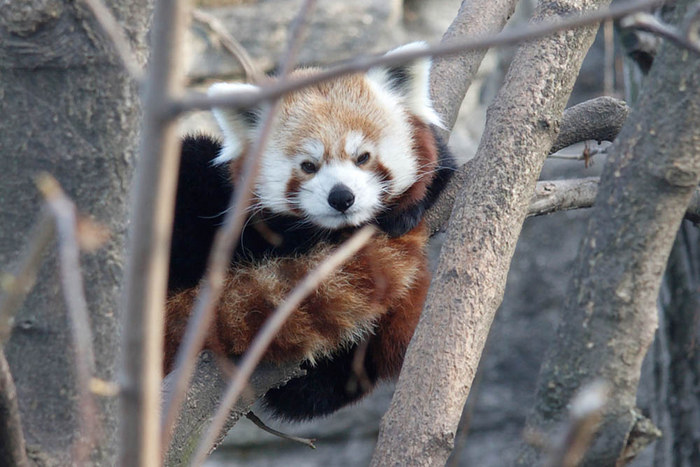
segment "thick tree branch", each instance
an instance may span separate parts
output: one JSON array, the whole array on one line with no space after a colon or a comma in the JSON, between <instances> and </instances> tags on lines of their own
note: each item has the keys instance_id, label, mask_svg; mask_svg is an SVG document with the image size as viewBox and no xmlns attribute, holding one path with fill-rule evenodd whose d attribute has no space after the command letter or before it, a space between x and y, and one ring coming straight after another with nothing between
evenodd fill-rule
<instances>
[{"instance_id":1,"label":"thick tree branch","mask_svg":"<svg viewBox=\"0 0 700 467\"><path fill-rule=\"evenodd\" d=\"M596 28L589 26L556 34L521 46L511 65L503 87L488 112L484 135L452 213L446 239L421 319L408 350L390 409L383 419L372 465L443 465L451 451L454 435L494 314L502 299L506 276L537 177L559 129L558 123L585 54L595 35ZM606 1L571 0L540 2L533 22L551 24L561 15L584 11L607 5Z\"/></svg>"},{"instance_id":2,"label":"thick tree branch","mask_svg":"<svg viewBox=\"0 0 700 467\"><path fill-rule=\"evenodd\" d=\"M195 450L221 401L228 384L228 378L223 374L213 355L206 350L198 358L194 375L186 396L186 400L178 420L164 465L170 467L191 465ZM232 409L213 447L218 446L227 431L243 416L249 411L253 403L270 389L282 385L290 379L304 374L296 362L280 367L268 364L260 365L251 378L246 390ZM173 389L175 375L171 373L163 382L163 391L166 398Z\"/></svg>"},{"instance_id":3,"label":"thick tree branch","mask_svg":"<svg viewBox=\"0 0 700 467\"><path fill-rule=\"evenodd\" d=\"M623 101L610 97L599 97L582 103L565 110L559 123L560 131L549 152L554 152L575 143L590 140L603 140L612 141L620 131L629 111L628 106ZM456 198L458 194L467 181L467 177L475 161L472 159L466 163L462 169L458 171L445 189L436 203L428 212L426 217L431 233L443 230L446 225ZM557 206L557 200L552 206Z\"/></svg>"},{"instance_id":4,"label":"thick tree branch","mask_svg":"<svg viewBox=\"0 0 700 467\"><path fill-rule=\"evenodd\" d=\"M635 404L642 360L653 339L657 324L657 298L662 275L678 226L700 179L700 158L697 153L700 130L696 123L700 117L700 57L667 43L663 47L653 66L638 104L609 154L596 199L596 211L588 226L569 288L569 300L564 308L556 339L548 353L540 373L536 403L528 422L529 429L547 433L561 418L567 404L577 388L594 378L602 378L611 385L611 400L596 438L584 461L584 465L615 465L632 441L631 432L639 421L635 416ZM519 459L521 465L533 465L537 455L531 447L525 447Z\"/></svg>"}]
</instances>

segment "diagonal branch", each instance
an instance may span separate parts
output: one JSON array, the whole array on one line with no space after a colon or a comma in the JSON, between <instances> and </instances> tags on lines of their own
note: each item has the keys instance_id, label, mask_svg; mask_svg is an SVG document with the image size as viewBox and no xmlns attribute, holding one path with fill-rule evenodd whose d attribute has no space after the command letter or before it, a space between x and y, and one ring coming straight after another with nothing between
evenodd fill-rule
<instances>
[{"instance_id":1,"label":"diagonal branch","mask_svg":"<svg viewBox=\"0 0 700 467\"><path fill-rule=\"evenodd\" d=\"M372 465L390 465L443 464L450 454L455 431L476 370L493 317L502 299L507 272L538 175L558 132L558 123L584 57L595 36L596 28L590 26L562 32L522 45L512 63L503 87L488 111L486 127L478 150L453 209L445 241L421 318L408 350L391 405L382 421L378 444L372 461ZM607 1L559 0L540 2L533 22L538 25L559 23L556 18L572 12L582 12L607 5Z\"/></svg>"},{"instance_id":2,"label":"diagonal branch","mask_svg":"<svg viewBox=\"0 0 700 467\"><path fill-rule=\"evenodd\" d=\"M92 377L95 371L95 359L91 326L79 260L79 249L77 227L77 215L75 205L65 194L56 180L45 172L38 179L37 183L55 220L58 239L61 281L69 317L76 372L76 390L78 397L77 404L80 415L80 437L73 448L76 464L82 464L92 450L95 436L99 429L97 425L98 415L94 397L90 390Z\"/></svg>"},{"instance_id":3,"label":"diagonal branch","mask_svg":"<svg viewBox=\"0 0 700 467\"><path fill-rule=\"evenodd\" d=\"M234 247L234 242L239 238L254 191L254 186L262 155L265 149L280 102L275 100L269 103L263 115L258 136L245 160L241 178L236 191L233 196L222 227L216 234L208 262L206 277L189 320L183 341L178 350L175 361L176 374L174 387L165 403L164 416L161 425L163 453L167 450L173 426L192 375L197 355L203 346L207 331L214 315L216 305L222 292L224 278ZM303 41L308 18L314 9L316 0L305 0L292 28L288 48L283 58L282 77L286 76L293 68Z\"/></svg>"}]
</instances>

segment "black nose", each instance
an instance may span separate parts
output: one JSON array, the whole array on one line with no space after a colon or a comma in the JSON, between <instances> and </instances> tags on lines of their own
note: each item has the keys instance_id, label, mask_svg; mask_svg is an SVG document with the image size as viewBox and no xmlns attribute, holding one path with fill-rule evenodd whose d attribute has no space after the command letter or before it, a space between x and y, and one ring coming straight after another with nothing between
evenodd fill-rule
<instances>
[{"instance_id":1,"label":"black nose","mask_svg":"<svg viewBox=\"0 0 700 467\"><path fill-rule=\"evenodd\" d=\"M331 190L328 196L328 204L338 211L345 212L349 207L353 205L355 197L350 188L343 184L336 184Z\"/></svg>"}]
</instances>

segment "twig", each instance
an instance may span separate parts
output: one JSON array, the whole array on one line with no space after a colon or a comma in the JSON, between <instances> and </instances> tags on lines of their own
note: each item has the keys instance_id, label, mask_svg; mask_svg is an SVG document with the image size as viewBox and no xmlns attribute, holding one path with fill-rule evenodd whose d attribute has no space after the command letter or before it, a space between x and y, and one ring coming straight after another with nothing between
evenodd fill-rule
<instances>
[{"instance_id":1,"label":"twig","mask_svg":"<svg viewBox=\"0 0 700 467\"><path fill-rule=\"evenodd\" d=\"M256 67L249 54L239 41L235 39L218 19L200 9L194 9L192 12L193 19L208 27L217 37L220 44L225 49L237 60L243 69L248 82L255 83L260 82L264 75L264 73Z\"/></svg>"},{"instance_id":2,"label":"twig","mask_svg":"<svg viewBox=\"0 0 700 467\"><path fill-rule=\"evenodd\" d=\"M158 0L155 5L153 21L151 57L144 89L143 106L143 124L132 206L132 221L129 235L130 241L125 279L126 298L124 308L122 375L123 380L121 443L119 451L120 465L149 467L161 464L159 415L160 409L160 384L162 377L164 307L167 278L167 268L172 225L179 153L176 124L164 112L167 103L182 92L185 76L182 64L182 42L187 18L184 0Z\"/></svg>"},{"instance_id":3,"label":"twig","mask_svg":"<svg viewBox=\"0 0 700 467\"><path fill-rule=\"evenodd\" d=\"M294 312L303 299L315 290L324 279L338 268L368 242L374 233L374 227L366 226L357 232L324 260L297 285L285 300L266 321L242 358L236 375L232 380L213 419L211 424L201 441L194 457L194 464L199 465L203 462L219 434L231 408L239 396L255 368L262 358L265 351L292 312Z\"/></svg>"},{"instance_id":4,"label":"twig","mask_svg":"<svg viewBox=\"0 0 700 467\"><path fill-rule=\"evenodd\" d=\"M75 205L65 194L56 180L50 174L42 173L37 180L37 184L44 197L55 220L58 239L61 281L70 323L71 335L73 344L76 373L76 389L78 396L77 406L80 413L80 437L73 449L75 462L79 465L83 464L91 451L98 428L97 426L98 416L93 394L90 390L92 377L95 369L95 362L92 333L79 260L79 247L77 231L77 218Z\"/></svg>"},{"instance_id":5,"label":"twig","mask_svg":"<svg viewBox=\"0 0 700 467\"><path fill-rule=\"evenodd\" d=\"M639 12L620 21L621 28L634 28L649 32L665 38L673 42L679 46L683 47L696 53L700 53L700 41L698 35L698 25L697 23L699 8L696 8L690 11L684 24L680 29L665 23L649 13Z\"/></svg>"},{"instance_id":6,"label":"twig","mask_svg":"<svg viewBox=\"0 0 700 467\"><path fill-rule=\"evenodd\" d=\"M471 50L479 50L499 46L511 45L531 41L564 30L586 26L606 20L615 19L662 4L664 0L645 0L641 1L629 1L581 15L575 15L556 22L542 22L480 38L471 38L446 42L423 49L413 49L388 55L361 57L307 76L289 79L281 79L261 87L259 91L242 90L234 93L212 97L199 94L187 96L181 100L172 102L169 110L174 115L191 110L203 110L221 106L240 107L252 107L261 102L276 98L288 93L316 83L333 79L343 75L365 71L376 66L395 66L420 58L431 56L435 57L455 54Z\"/></svg>"},{"instance_id":7,"label":"twig","mask_svg":"<svg viewBox=\"0 0 700 467\"><path fill-rule=\"evenodd\" d=\"M310 438L306 438L298 437L281 432L272 428L268 426L258 417L251 411L246 414L246 417L262 430L280 438L300 443L307 446L312 449L317 449L314 443L317 439Z\"/></svg>"},{"instance_id":8,"label":"twig","mask_svg":"<svg viewBox=\"0 0 700 467\"><path fill-rule=\"evenodd\" d=\"M26 450L25 439L23 434L20 414L17 401L16 389L9 366L4 354L3 348L0 344L0 460L0 464L4 465L22 467L29 466Z\"/></svg>"},{"instance_id":9,"label":"twig","mask_svg":"<svg viewBox=\"0 0 700 467\"><path fill-rule=\"evenodd\" d=\"M600 148L590 148L586 141L586 145L580 154L565 154L557 153L549 154L548 158L552 159L556 159L578 161L584 161L585 168L588 168L593 165L593 157L600 154L606 154L608 147Z\"/></svg>"},{"instance_id":10,"label":"twig","mask_svg":"<svg viewBox=\"0 0 700 467\"><path fill-rule=\"evenodd\" d=\"M595 177L570 180L542 181L537 183L535 193L528 209L528 216L537 216L565 210L584 208L593 206L597 193L599 178Z\"/></svg>"},{"instance_id":11,"label":"twig","mask_svg":"<svg viewBox=\"0 0 700 467\"><path fill-rule=\"evenodd\" d=\"M136 59L136 55L126 35L124 30L114 17L111 12L101 0L82 0L88 7L103 30L108 37L125 69L134 80L140 83L143 76L143 70Z\"/></svg>"},{"instance_id":12,"label":"twig","mask_svg":"<svg viewBox=\"0 0 700 467\"><path fill-rule=\"evenodd\" d=\"M564 433L560 445L555 447L546 465L548 467L575 467L580 461L590 442L607 401L610 388L608 384L602 381L597 381L581 389L572 401L570 411L570 419Z\"/></svg>"},{"instance_id":13,"label":"twig","mask_svg":"<svg viewBox=\"0 0 700 467\"><path fill-rule=\"evenodd\" d=\"M266 146L279 104L277 100L270 103L263 115L258 136L245 160L240 182L233 196L222 227L216 234L208 262L207 274L186 329L184 337L175 359L175 385L165 403L164 416L161 424L162 442L161 448L163 452L167 451L173 428L193 372L197 356L203 344L223 287L223 282L233 250L234 243L239 237L246 218L246 213L252 198L261 158ZM303 38L306 20L315 5L315 0L306 0L292 27L289 44L283 60L282 76L284 77L294 66Z\"/></svg>"},{"instance_id":14,"label":"twig","mask_svg":"<svg viewBox=\"0 0 700 467\"><path fill-rule=\"evenodd\" d=\"M42 209L39 219L32 233L14 273L2 276L2 289L4 293L0 300L0 347L2 347L10 335L15 313L34 284L38 270L43 260L43 254L53 237L55 232L53 219L47 209Z\"/></svg>"}]
</instances>

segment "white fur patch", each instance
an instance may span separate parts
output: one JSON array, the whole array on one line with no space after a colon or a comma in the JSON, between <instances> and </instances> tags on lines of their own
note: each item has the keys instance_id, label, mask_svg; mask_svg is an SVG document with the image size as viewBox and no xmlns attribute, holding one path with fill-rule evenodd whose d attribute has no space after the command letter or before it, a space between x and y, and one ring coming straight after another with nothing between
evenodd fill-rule
<instances>
[{"instance_id":1,"label":"white fur patch","mask_svg":"<svg viewBox=\"0 0 700 467\"><path fill-rule=\"evenodd\" d=\"M417 162L413 152L412 141L412 130L408 122L406 112L394 95L385 88L368 79L370 87L375 95L378 103L391 117L387 126L382 132L378 142L377 156L384 167L388 169L392 178L389 188L390 196L397 196L404 192L417 181L418 175Z\"/></svg>"},{"instance_id":2,"label":"white fur patch","mask_svg":"<svg viewBox=\"0 0 700 467\"><path fill-rule=\"evenodd\" d=\"M345 141L345 145L344 149L345 153L351 157L354 157L360 154L360 150L364 142L364 135L359 131L350 131L346 136Z\"/></svg>"},{"instance_id":3,"label":"white fur patch","mask_svg":"<svg viewBox=\"0 0 700 467\"><path fill-rule=\"evenodd\" d=\"M407 110L426 123L445 128L440 118L433 108L430 93L430 74L431 60L427 58L422 58L405 65L409 80L399 90L391 89L389 71L386 67L379 67L371 69L367 72L368 77L382 86L387 90L398 94ZM421 40L403 45L386 53L387 56L414 50L424 50L429 46Z\"/></svg>"},{"instance_id":4,"label":"white fur patch","mask_svg":"<svg viewBox=\"0 0 700 467\"><path fill-rule=\"evenodd\" d=\"M242 117L239 109L222 107L215 107L211 110L221 129L224 136L223 146L220 154L212 162L213 166L225 163L235 159L241 155L246 143L251 140L253 127ZM259 87L250 84L240 83L228 83L220 82L210 86L207 93L209 97L215 97L225 95L230 95L242 92L259 92Z\"/></svg>"},{"instance_id":5,"label":"white fur patch","mask_svg":"<svg viewBox=\"0 0 700 467\"><path fill-rule=\"evenodd\" d=\"M325 149L324 144L320 141L316 139L308 139L303 142L300 148L300 155L311 158L317 162L320 162L323 156Z\"/></svg>"},{"instance_id":6,"label":"white fur patch","mask_svg":"<svg viewBox=\"0 0 700 467\"><path fill-rule=\"evenodd\" d=\"M303 183L298 195L299 206L311 222L317 225L332 229L336 229L347 226L356 226L371 220L381 208L380 196L382 191L382 187L378 177L374 174L356 167L353 162L343 161L324 165L311 179ZM344 184L351 190L355 197L353 205L342 214L329 205L328 197L333 187L340 183Z\"/></svg>"}]
</instances>

